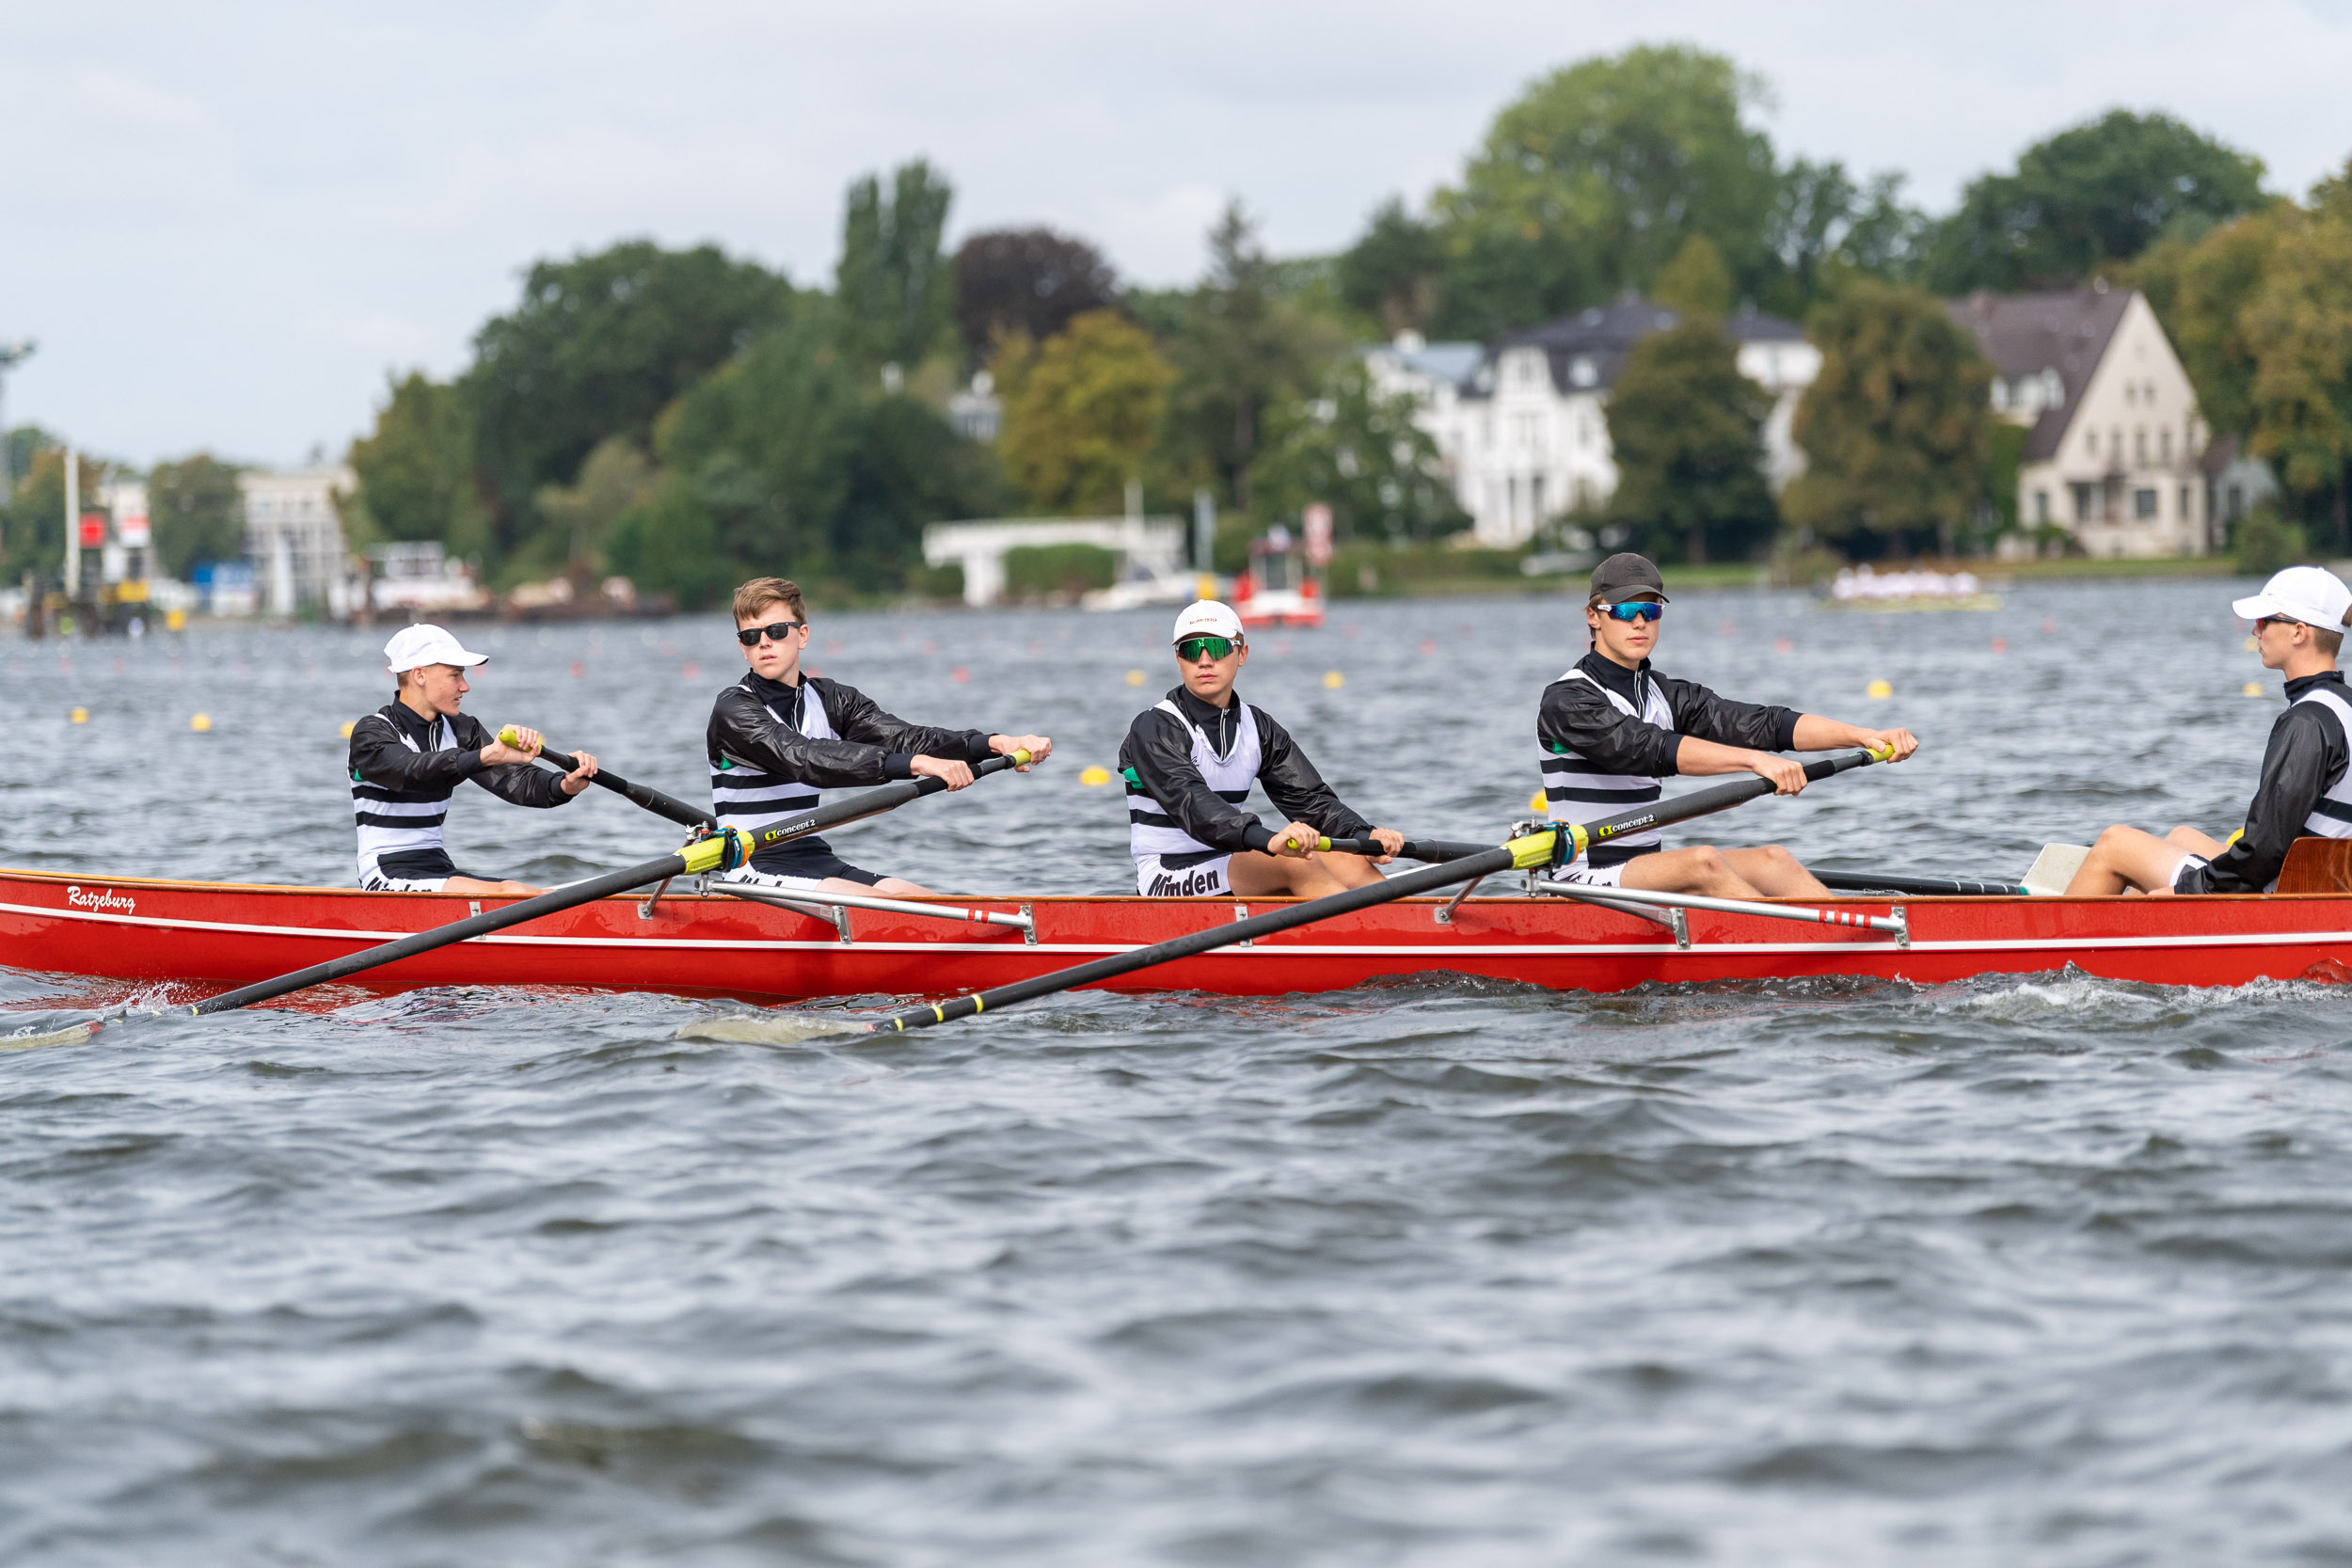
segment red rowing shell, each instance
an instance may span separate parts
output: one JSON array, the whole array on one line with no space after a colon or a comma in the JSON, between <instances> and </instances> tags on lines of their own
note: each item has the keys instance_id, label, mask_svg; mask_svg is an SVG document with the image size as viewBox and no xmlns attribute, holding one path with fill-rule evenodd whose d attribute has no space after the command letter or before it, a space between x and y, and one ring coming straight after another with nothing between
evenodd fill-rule
<instances>
[{"instance_id":1,"label":"red rowing shell","mask_svg":"<svg viewBox=\"0 0 2352 1568\"><path fill-rule=\"evenodd\" d=\"M1687 948L1664 927L1627 913L1549 899L1470 898L1448 912L1440 899L1406 900L1122 977L1115 988L1257 995L1337 990L1376 977L1450 971L1562 990L1617 991L1644 983L1850 975L1939 983L1984 974L2045 972L2071 964L2098 976L2176 985L2235 985L2258 978L2352 978L2352 895L2208 896L2203 898L1838 898L1823 906L1848 914L1905 914L1908 942L1876 931L1689 911ZM955 906L1033 915L1035 942L1019 929L875 911L846 911L849 941L830 922L767 906L692 894L609 898L371 972L351 983L384 991L440 985L560 986L777 999L859 995L938 996L989 988L1232 921L1283 901L1176 900L1106 896L953 897ZM184 985L188 996L252 982L461 918L495 899L0 871L0 963L21 970Z\"/></svg>"}]
</instances>

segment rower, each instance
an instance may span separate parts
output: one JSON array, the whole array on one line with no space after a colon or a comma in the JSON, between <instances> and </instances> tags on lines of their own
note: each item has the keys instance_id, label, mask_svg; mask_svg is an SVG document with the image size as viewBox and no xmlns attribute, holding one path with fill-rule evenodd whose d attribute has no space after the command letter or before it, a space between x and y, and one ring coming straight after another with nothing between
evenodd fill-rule
<instances>
[{"instance_id":1,"label":"rower","mask_svg":"<svg viewBox=\"0 0 2352 1568\"><path fill-rule=\"evenodd\" d=\"M2250 623L2262 665L2283 674L2287 707L2272 724L2255 794L2241 832L2225 845L2185 824L2162 837L2127 825L2111 826L2102 833L2065 889L2067 895L2262 893L2273 891L2292 842L2302 836L2352 837L2352 782L2346 779L2352 696L2336 666L2344 630L2352 622L2352 589L2324 568L2305 565L2280 570L2257 594L2233 603L2233 613Z\"/></svg>"},{"instance_id":2,"label":"rower","mask_svg":"<svg viewBox=\"0 0 2352 1568\"><path fill-rule=\"evenodd\" d=\"M1630 552L1611 556L1593 571L1584 616L1591 644L1585 657L1544 690L1538 715L1539 762L1549 817L1559 823L1586 822L1661 800L1663 774L1697 776L1751 772L1771 782L1779 795L1797 795L1807 783L1802 765L1778 752L1885 748L1895 762L1910 757L1918 743L1907 729L1873 730L1785 708L1738 703L1693 683L1656 673L1649 665L1669 601L1659 570L1649 560ZM1655 828L1592 846L1585 857L1549 874L1561 882L1733 897L1827 895L1828 890L1779 844L1734 850L1703 846L1667 850Z\"/></svg>"},{"instance_id":3,"label":"rower","mask_svg":"<svg viewBox=\"0 0 2352 1568\"><path fill-rule=\"evenodd\" d=\"M1263 711L1239 700L1233 685L1249 654L1239 616L1221 601L1202 600L1183 610L1174 626L1174 646L1182 682L1152 707L1136 718L1120 752L1139 892L1147 896L1295 895L1312 898L1381 879L1366 857L1317 851L1320 838L1372 837L1385 852L1376 859L1386 864L1405 843L1400 832L1376 828L1339 801L1288 732ZM1253 782L1262 784L1276 808L1292 820L1273 832L1241 806Z\"/></svg>"},{"instance_id":4,"label":"rower","mask_svg":"<svg viewBox=\"0 0 2352 1568\"><path fill-rule=\"evenodd\" d=\"M1050 756L1053 742L1044 736L992 734L913 725L885 712L855 688L802 671L801 658L811 637L803 595L794 581L771 577L745 582L733 595L736 636L748 668L740 681L719 693L706 734L714 811L721 827L755 831L816 810L821 789L935 776L955 791L974 783L973 764L1025 750L1034 764ZM775 888L910 895L930 891L909 880L862 869L843 862L820 837L809 835L760 849L729 879Z\"/></svg>"},{"instance_id":5,"label":"rower","mask_svg":"<svg viewBox=\"0 0 2352 1568\"><path fill-rule=\"evenodd\" d=\"M488 657L465 650L450 631L422 623L404 628L386 644L389 671L396 676L396 701L355 722L350 733L349 768L357 828L358 880L363 890L528 897L545 890L516 881L479 878L458 871L447 854L442 829L455 784L468 779L514 804L541 808L560 806L582 791L598 769L594 755L580 751L574 770L559 775L532 765L543 745L536 730L513 725L519 744L509 746L459 708L470 687L465 673Z\"/></svg>"}]
</instances>

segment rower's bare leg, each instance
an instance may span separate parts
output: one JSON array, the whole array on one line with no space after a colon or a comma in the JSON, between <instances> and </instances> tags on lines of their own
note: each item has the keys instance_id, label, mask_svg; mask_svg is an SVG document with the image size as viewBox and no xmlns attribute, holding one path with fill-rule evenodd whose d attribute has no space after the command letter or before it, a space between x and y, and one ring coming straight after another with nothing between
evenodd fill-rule
<instances>
[{"instance_id":1,"label":"rower's bare leg","mask_svg":"<svg viewBox=\"0 0 2352 1568\"><path fill-rule=\"evenodd\" d=\"M1227 881L1233 894L1244 896L1280 896L1321 897L1376 878L1372 863L1362 857L1313 853L1304 858L1279 857L1254 851L1236 852L1229 863ZM1342 865L1353 860L1360 869L1356 880L1343 880Z\"/></svg>"},{"instance_id":2,"label":"rower's bare leg","mask_svg":"<svg viewBox=\"0 0 2352 1568\"><path fill-rule=\"evenodd\" d=\"M2103 832L2064 892L2070 896L2105 896L2135 892L2169 895L2171 879L2185 851L2209 856L2220 853L2222 847L2198 831L2180 826L2164 839L2130 826L2115 825Z\"/></svg>"},{"instance_id":3,"label":"rower's bare leg","mask_svg":"<svg viewBox=\"0 0 2352 1568\"><path fill-rule=\"evenodd\" d=\"M1832 897L1830 890L1812 876L1783 846L1773 845L1753 848L1728 849L1720 852L1731 869L1767 897Z\"/></svg>"},{"instance_id":4,"label":"rower's bare leg","mask_svg":"<svg viewBox=\"0 0 2352 1568\"><path fill-rule=\"evenodd\" d=\"M1619 885L1629 889L1692 894L1708 896L1733 898L1756 898L1763 894L1735 869L1724 853L1708 845L1644 855L1625 863Z\"/></svg>"},{"instance_id":5,"label":"rower's bare leg","mask_svg":"<svg viewBox=\"0 0 2352 1568\"><path fill-rule=\"evenodd\" d=\"M513 880L493 881L461 876L453 876L445 879L440 890L443 894L476 897L483 896L523 897L535 895L548 890Z\"/></svg>"}]
</instances>

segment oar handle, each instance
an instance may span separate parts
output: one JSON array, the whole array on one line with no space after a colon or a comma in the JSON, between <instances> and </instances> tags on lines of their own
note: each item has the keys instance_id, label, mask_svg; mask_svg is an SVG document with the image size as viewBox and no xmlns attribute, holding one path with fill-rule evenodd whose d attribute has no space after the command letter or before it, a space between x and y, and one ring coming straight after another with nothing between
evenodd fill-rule
<instances>
[{"instance_id":1,"label":"oar handle","mask_svg":"<svg viewBox=\"0 0 2352 1568\"><path fill-rule=\"evenodd\" d=\"M1427 841L1406 840L1398 852L1400 858L1425 863L1445 863L1484 852L1494 846L1482 844L1435 840ZM1376 858L1387 852L1370 838L1326 838L1320 839L1317 847L1322 852L1342 853Z\"/></svg>"},{"instance_id":2,"label":"oar handle","mask_svg":"<svg viewBox=\"0 0 2352 1568\"><path fill-rule=\"evenodd\" d=\"M687 828L715 825L714 815L647 786L628 781L601 768L591 782L624 796L635 804ZM579 766L576 757L543 745L537 757L569 773ZM519 736L514 725L501 729L497 738L509 747L520 748Z\"/></svg>"}]
</instances>

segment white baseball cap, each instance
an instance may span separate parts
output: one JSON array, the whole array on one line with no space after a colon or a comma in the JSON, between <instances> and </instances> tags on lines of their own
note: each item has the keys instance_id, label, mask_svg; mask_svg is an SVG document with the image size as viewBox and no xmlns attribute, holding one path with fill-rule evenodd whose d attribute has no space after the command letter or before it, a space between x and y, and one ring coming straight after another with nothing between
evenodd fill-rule
<instances>
[{"instance_id":1,"label":"white baseball cap","mask_svg":"<svg viewBox=\"0 0 2352 1568\"><path fill-rule=\"evenodd\" d=\"M2258 594L2233 602L2233 610L2239 618L2251 622L2273 616L2296 621L2327 631L2343 632L2352 615L2352 589L2329 571L2315 566L2300 565L2283 569L2271 577Z\"/></svg>"},{"instance_id":2,"label":"white baseball cap","mask_svg":"<svg viewBox=\"0 0 2352 1568\"><path fill-rule=\"evenodd\" d=\"M487 656L466 651L450 631L435 625L418 624L404 628L391 638L385 648L389 672L397 675L410 670L436 664L470 667L485 662Z\"/></svg>"},{"instance_id":3,"label":"white baseball cap","mask_svg":"<svg viewBox=\"0 0 2352 1568\"><path fill-rule=\"evenodd\" d=\"M1238 641L1246 639L1239 616L1233 610L1222 602L1205 599L1195 602L1184 609L1177 618L1171 641L1178 642L1194 636L1216 636Z\"/></svg>"}]
</instances>

